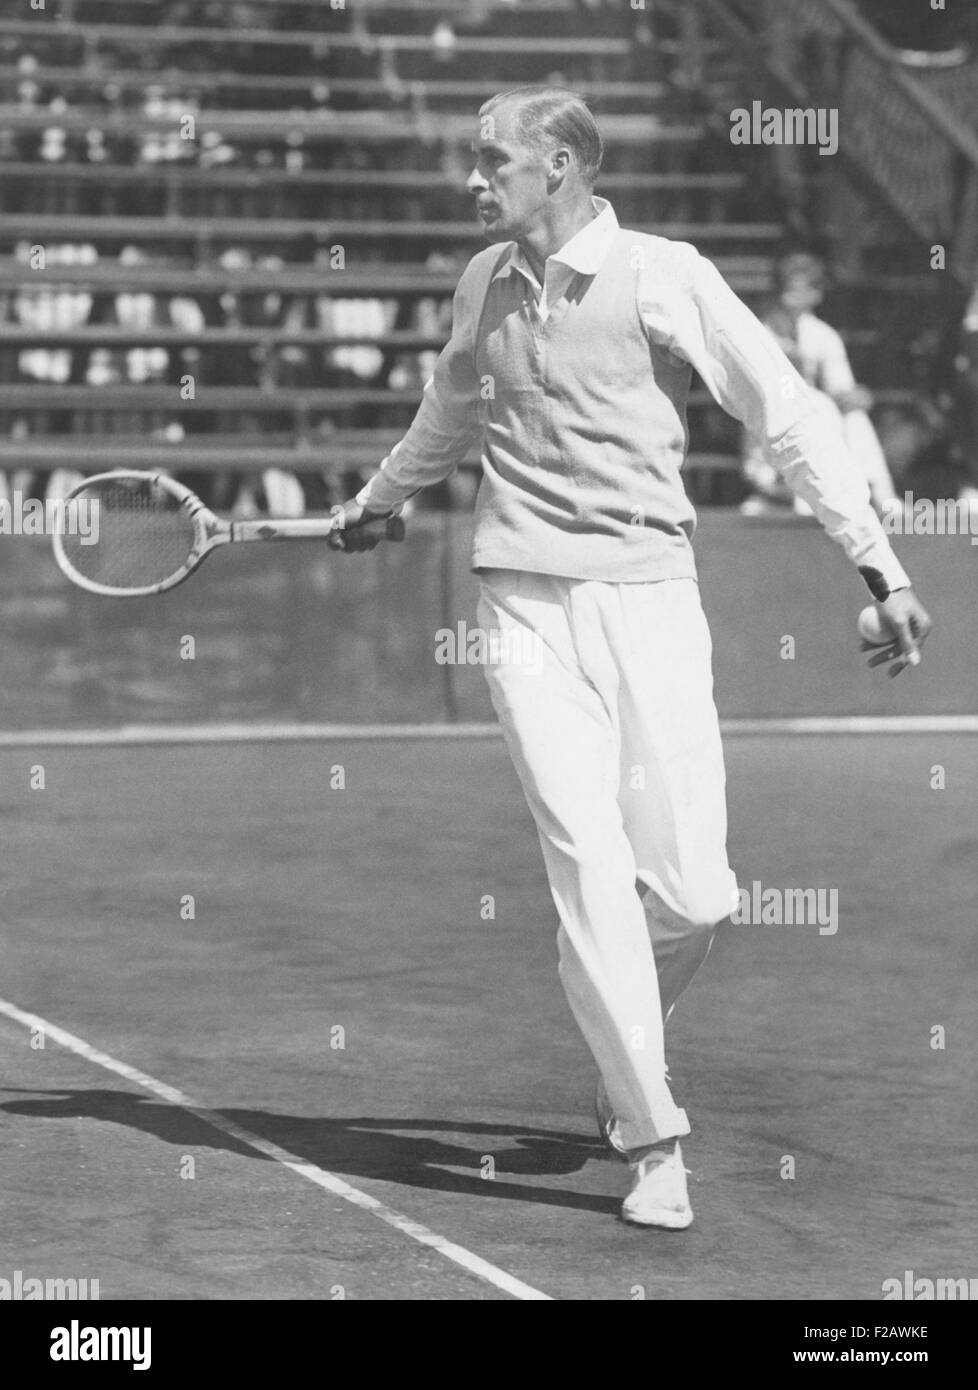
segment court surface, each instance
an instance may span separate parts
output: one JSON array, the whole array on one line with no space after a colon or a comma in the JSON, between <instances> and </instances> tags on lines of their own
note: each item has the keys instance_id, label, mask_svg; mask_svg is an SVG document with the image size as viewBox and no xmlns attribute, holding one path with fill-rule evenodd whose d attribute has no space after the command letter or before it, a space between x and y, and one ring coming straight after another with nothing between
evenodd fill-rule
<instances>
[{"instance_id":1,"label":"court surface","mask_svg":"<svg viewBox=\"0 0 978 1390\"><path fill-rule=\"evenodd\" d=\"M684 1148L697 1222L684 1235L633 1230L616 1219L628 1171L597 1142L591 1119L594 1073L555 976L555 924L533 827L499 740L0 750L6 847L2 919L3 999L181 1093L168 1099L0 1013L4 1193L0 1276L99 1278L101 1298L603 1299L880 1298L883 1279L975 1273L974 1123L975 803L978 738L933 734L853 737L741 737L727 740L732 859L743 885L838 889L838 927L728 925L669 1027L673 1087L695 1128ZM383 1204L381 1215L343 1194L342 1184ZM45 789L30 790L30 767L43 758ZM185 1102L217 1113L223 1130L185 1109ZM945 766L946 791L930 789L934 764Z\"/></svg>"}]
</instances>

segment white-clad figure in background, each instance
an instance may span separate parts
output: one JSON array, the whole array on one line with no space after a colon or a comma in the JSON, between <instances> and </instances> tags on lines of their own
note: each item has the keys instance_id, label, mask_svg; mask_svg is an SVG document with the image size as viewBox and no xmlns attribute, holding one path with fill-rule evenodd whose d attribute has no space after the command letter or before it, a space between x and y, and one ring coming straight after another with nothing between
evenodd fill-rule
<instances>
[{"instance_id":1,"label":"white-clad figure in background","mask_svg":"<svg viewBox=\"0 0 978 1390\"><path fill-rule=\"evenodd\" d=\"M783 257L776 269L777 299L762 320L808 385L815 390L821 409L842 432L851 460L865 477L875 509L882 515L886 503L896 495L886 458L868 411L872 405L872 393L856 382L841 334L814 312L825 295L825 271L820 259L802 252ZM811 510L786 487L762 441L748 435L745 446L744 473L758 494L747 499L742 509L747 515L763 511L767 502L790 504L797 511L809 515Z\"/></svg>"}]
</instances>

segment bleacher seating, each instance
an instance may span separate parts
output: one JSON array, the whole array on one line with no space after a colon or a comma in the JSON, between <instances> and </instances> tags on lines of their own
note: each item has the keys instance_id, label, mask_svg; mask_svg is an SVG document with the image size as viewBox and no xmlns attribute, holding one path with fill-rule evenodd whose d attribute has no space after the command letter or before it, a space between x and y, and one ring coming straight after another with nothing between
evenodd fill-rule
<instances>
[{"instance_id":1,"label":"bleacher seating","mask_svg":"<svg viewBox=\"0 0 978 1390\"><path fill-rule=\"evenodd\" d=\"M761 151L743 172L730 173L729 146L683 75L689 62L680 0L643 9L574 0L478 0L468 8L425 0L361 0L336 10L325 0L267 0L225 5L167 0L65 0L59 12L0 19L0 467L38 470L126 463L255 472L270 466L327 476L316 500L336 500L352 473L371 470L410 421L435 354L446 336L451 296L461 267L482 242L463 188L475 110L494 90L549 79L575 86L593 101L608 144L599 190L611 198L623 223L697 243L749 300L769 287L772 256L784 232L778 195ZM736 430L699 393L692 402L692 490L697 500L736 500ZM721 47L710 37L698 42L696 61L708 61Z\"/></svg>"}]
</instances>

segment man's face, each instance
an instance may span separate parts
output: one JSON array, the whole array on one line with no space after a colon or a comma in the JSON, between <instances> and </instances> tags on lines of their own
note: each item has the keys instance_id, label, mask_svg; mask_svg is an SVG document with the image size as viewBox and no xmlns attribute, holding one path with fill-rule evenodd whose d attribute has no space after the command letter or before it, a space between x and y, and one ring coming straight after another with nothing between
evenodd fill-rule
<instances>
[{"instance_id":1,"label":"man's face","mask_svg":"<svg viewBox=\"0 0 978 1390\"><path fill-rule=\"evenodd\" d=\"M512 108L502 107L479 119L480 129L471 146L477 161L465 185L475 198L477 211L489 242L519 240L537 225L548 201L547 178L549 160L536 149L520 141Z\"/></svg>"},{"instance_id":2,"label":"man's face","mask_svg":"<svg viewBox=\"0 0 978 1390\"><path fill-rule=\"evenodd\" d=\"M823 293L818 284L808 272L790 272L786 277L780 298L781 304L790 311L799 314L813 311L822 301Z\"/></svg>"}]
</instances>

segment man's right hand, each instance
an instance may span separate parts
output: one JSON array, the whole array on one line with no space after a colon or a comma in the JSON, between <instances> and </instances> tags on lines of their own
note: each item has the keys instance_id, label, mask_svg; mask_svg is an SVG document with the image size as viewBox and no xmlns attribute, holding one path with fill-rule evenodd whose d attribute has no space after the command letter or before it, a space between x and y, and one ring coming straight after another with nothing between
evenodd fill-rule
<instances>
[{"instance_id":1,"label":"man's right hand","mask_svg":"<svg viewBox=\"0 0 978 1390\"><path fill-rule=\"evenodd\" d=\"M381 512L375 512L351 500L333 509L333 516L338 519L337 529L326 538L329 548L349 553L359 553L372 550L384 539L402 541L405 534L404 524L400 517Z\"/></svg>"}]
</instances>

